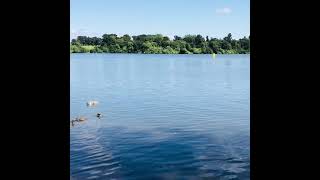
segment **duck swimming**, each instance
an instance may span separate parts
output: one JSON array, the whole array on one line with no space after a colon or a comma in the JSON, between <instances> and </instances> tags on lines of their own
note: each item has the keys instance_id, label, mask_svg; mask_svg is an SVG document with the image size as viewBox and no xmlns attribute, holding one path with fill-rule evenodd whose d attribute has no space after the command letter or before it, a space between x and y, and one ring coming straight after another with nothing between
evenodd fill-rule
<instances>
[{"instance_id":1,"label":"duck swimming","mask_svg":"<svg viewBox=\"0 0 320 180\"><path fill-rule=\"evenodd\" d=\"M87 104L87 106L95 106L100 102L96 101L88 101Z\"/></svg>"},{"instance_id":2,"label":"duck swimming","mask_svg":"<svg viewBox=\"0 0 320 180\"><path fill-rule=\"evenodd\" d=\"M99 113L97 113L96 117L98 117L99 119L103 116Z\"/></svg>"},{"instance_id":3,"label":"duck swimming","mask_svg":"<svg viewBox=\"0 0 320 180\"><path fill-rule=\"evenodd\" d=\"M80 122L88 120L86 119L88 118L81 117L80 118L76 118L76 121Z\"/></svg>"},{"instance_id":4,"label":"duck swimming","mask_svg":"<svg viewBox=\"0 0 320 180\"><path fill-rule=\"evenodd\" d=\"M76 118L72 120L71 119L71 123L78 122L82 122L87 120L87 118L83 117L81 117L77 118L79 117Z\"/></svg>"}]
</instances>

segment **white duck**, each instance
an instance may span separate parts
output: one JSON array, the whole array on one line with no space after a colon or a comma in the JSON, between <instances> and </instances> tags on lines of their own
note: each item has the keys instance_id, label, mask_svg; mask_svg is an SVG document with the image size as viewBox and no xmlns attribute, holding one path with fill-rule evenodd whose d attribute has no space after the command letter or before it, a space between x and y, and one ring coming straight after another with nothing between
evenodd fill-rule
<instances>
[{"instance_id":1,"label":"white duck","mask_svg":"<svg viewBox=\"0 0 320 180\"><path fill-rule=\"evenodd\" d=\"M87 104L87 106L95 106L100 102L96 101L88 101Z\"/></svg>"}]
</instances>

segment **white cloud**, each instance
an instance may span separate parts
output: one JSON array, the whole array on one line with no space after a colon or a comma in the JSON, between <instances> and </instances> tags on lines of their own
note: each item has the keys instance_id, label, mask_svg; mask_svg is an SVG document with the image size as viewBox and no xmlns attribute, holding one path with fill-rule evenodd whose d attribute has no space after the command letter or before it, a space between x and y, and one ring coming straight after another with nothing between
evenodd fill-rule
<instances>
[{"instance_id":1,"label":"white cloud","mask_svg":"<svg viewBox=\"0 0 320 180\"><path fill-rule=\"evenodd\" d=\"M216 13L219 14L229 14L233 11L229 8L225 7L226 8L222 8L216 9Z\"/></svg>"}]
</instances>

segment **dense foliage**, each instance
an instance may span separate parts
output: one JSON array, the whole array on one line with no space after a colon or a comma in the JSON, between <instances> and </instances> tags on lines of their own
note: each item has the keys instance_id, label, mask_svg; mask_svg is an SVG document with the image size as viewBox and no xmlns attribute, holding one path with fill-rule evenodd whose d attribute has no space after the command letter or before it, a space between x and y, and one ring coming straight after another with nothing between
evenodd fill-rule
<instances>
[{"instance_id":1,"label":"dense foliage","mask_svg":"<svg viewBox=\"0 0 320 180\"><path fill-rule=\"evenodd\" d=\"M71 53L134 53L157 54L210 54L214 53L219 54L244 54L250 52L250 38L245 37L238 40L232 39L232 35L230 33L222 39L212 38L207 37L205 38L200 35L187 35L183 37L175 36L173 40L171 40L167 37L160 34L152 35L144 35L132 36L126 35L119 37L115 34L105 34L100 38L96 37L78 36L77 39L72 39L70 49Z\"/></svg>"}]
</instances>

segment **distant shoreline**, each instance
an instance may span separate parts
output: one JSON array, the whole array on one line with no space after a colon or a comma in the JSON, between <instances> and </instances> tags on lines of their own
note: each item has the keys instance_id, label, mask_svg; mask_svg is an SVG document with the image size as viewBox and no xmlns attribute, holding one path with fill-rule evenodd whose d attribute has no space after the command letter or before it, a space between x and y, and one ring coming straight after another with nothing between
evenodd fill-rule
<instances>
[{"instance_id":1,"label":"distant shoreline","mask_svg":"<svg viewBox=\"0 0 320 180\"><path fill-rule=\"evenodd\" d=\"M160 34L150 35L146 35L144 34L132 37L128 35L118 36L115 34L104 34L101 38L97 37L79 36L75 39L72 39L70 47L70 53L122 53L145 54L246 54L250 53L250 36L241 38L237 40L232 38L231 32L227 36L222 39L210 38L207 35L205 38L200 35L186 35L183 37L175 36L172 40L167 37Z\"/></svg>"}]
</instances>

